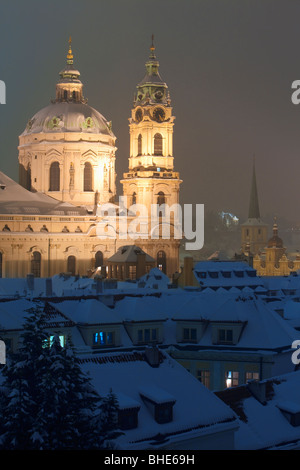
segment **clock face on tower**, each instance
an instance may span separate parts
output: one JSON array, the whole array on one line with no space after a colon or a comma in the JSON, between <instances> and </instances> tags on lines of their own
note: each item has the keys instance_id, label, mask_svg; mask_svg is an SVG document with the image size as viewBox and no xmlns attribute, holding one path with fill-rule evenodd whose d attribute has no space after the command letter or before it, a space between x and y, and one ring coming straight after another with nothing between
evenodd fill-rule
<instances>
[{"instance_id":1,"label":"clock face on tower","mask_svg":"<svg viewBox=\"0 0 300 470\"><path fill-rule=\"evenodd\" d=\"M143 113L141 109L140 108L136 111L135 116L135 118L137 122L140 122L141 121L143 117Z\"/></svg>"},{"instance_id":2,"label":"clock face on tower","mask_svg":"<svg viewBox=\"0 0 300 470\"><path fill-rule=\"evenodd\" d=\"M158 107L159 108L155 108L153 112L153 118L158 122L163 122L165 118L165 112L162 108Z\"/></svg>"}]
</instances>

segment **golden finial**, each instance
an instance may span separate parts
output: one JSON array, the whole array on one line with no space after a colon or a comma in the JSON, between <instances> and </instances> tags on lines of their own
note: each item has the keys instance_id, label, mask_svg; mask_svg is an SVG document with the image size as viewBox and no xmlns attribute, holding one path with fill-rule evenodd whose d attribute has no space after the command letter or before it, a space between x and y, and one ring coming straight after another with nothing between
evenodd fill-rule
<instances>
[{"instance_id":1,"label":"golden finial","mask_svg":"<svg viewBox=\"0 0 300 470\"><path fill-rule=\"evenodd\" d=\"M154 43L154 36L152 33L152 41L150 49L152 52L155 50Z\"/></svg>"},{"instance_id":2,"label":"golden finial","mask_svg":"<svg viewBox=\"0 0 300 470\"><path fill-rule=\"evenodd\" d=\"M70 35L69 40L69 48L67 56L67 63L69 64L73 64L73 55L71 46L72 42L72 39Z\"/></svg>"}]
</instances>

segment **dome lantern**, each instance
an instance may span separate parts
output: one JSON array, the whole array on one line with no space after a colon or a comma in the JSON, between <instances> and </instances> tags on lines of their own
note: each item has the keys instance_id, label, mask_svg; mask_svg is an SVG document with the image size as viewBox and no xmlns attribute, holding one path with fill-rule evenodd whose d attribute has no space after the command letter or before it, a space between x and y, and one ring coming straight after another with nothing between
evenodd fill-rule
<instances>
[{"instance_id":1,"label":"dome lantern","mask_svg":"<svg viewBox=\"0 0 300 470\"><path fill-rule=\"evenodd\" d=\"M72 50L72 40L70 36L69 41L69 47L67 57L67 64L65 68L59 73L60 79L56 86L56 101L60 102L67 101L75 102L79 103L86 102L83 97L83 91L82 93L83 86L82 82L79 80L80 72L74 68L74 58Z\"/></svg>"}]
</instances>

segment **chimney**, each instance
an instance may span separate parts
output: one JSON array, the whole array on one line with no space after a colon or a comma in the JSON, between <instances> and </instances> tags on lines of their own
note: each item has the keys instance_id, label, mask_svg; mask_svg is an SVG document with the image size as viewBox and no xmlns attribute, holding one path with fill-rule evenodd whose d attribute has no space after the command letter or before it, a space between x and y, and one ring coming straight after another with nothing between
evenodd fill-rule
<instances>
[{"instance_id":1,"label":"chimney","mask_svg":"<svg viewBox=\"0 0 300 470\"><path fill-rule=\"evenodd\" d=\"M146 275L146 254L144 253L138 253L137 256L137 262L136 277L137 279L141 278L145 273Z\"/></svg>"},{"instance_id":2,"label":"chimney","mask_svg":"<svg viewBox=\"0 0 300 470\"><path fill-rule=\"evenodd\" d=\"M108 277L107 276L106 266L104 265L100 267L101 271L101 276L104 278Z\"/></svg>"},{"instance_id":3,"label":"chimney","mask_svg":"<svg viewBox=\"0 0 300 470\"><path fill-rule=\"evenodd\" d=\"M193 264L193 258L191 257L185 257L184 260L184 271L183 269L184 275L184 286L193 286L194 284Z\"/></svg>"},{"instance_id":4,"label":"chimney","mask_svg":"<svg viewBox=\"0 0 300 470\"><path fill-rule=\"evenodd\" d=\"M46 295L47 297L52 296L52 278L47 278L45 282L46 282Z\"/></svg>"},{"instance_id":5,"label":"chimney","mask_svg":"<svg viewBox=\"0 0 300 470\"><path fill-rule=\"evenodd\" d=\"M96 289L96 293L99 294L97 293L102 293L103 291L103 283L101 278L99 277L95 277Z\"/></svg>"},{"instance_id":6,"label":"chimney","mask_svg":"<svg viewBox=\"0 0 300 470\"><path fill-rule=\"evenodd\" d=\"M152 346L150 346L145 349L145 356L147 361L151 367L159 367L160 361L160 352L158 348L154 345Z\"/></svg>"},{"instance_id":7,"label":"chimney","mask_svg":"<svg viewBox=\"0 0 300 470\"><path fill-rule=\"evenodd\" d=\"M27 286L29 290L33 291L34 289L34 274L30 273L28 274L27 275Z\"/></svg>"},{"instance_id":8,"label":"chimney","mask_svg":"<svg viewBox=\"0 0 300 470\"><path fill-rule=\"evenodd\" d=\"M249 390L254 397L262 404L265 405L267 401L266 398L266 382L260 382L256 380L250 380L247 385Z\"/></svg>"}]
</instances>

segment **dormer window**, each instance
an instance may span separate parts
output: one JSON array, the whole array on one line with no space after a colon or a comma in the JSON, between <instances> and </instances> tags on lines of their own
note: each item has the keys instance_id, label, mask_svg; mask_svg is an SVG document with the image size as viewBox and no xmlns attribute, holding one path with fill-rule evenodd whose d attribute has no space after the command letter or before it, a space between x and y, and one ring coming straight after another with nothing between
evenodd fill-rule
<instances>
[{"instance_id":1,"label":"dormer window","mask_svg":"<svg viewBox=\"0 0 300 470\"><path fill-rule=\"evenodd\" d=\"M224 278L230 278L231 276L231 272L229 271L222 271L222 274Z\"/></svg>"},{"instance_id":2,"label":"dormer window","mask_svg":"<svg viewBox=\"0 0 300 470\"><path fill-rule=\"evenodd\" d=\"M241 322L243 321L237 321L233 322L227 321L211 321L212 344L219 345L236 345L239 341L243 332L243 331L247 324L247 321Z\"/></svg>"},{"instance_id":3,"label":"dormer window","mask_svg":"<svg viewBox=\"0 0 300 470\"><path fill-rule=\"evenodd\" d=\"M215 272L211 271L207 273L209 274L209 276L214 279L218 278L218 272Z\"/></svg>"},{"instance_id":4,"label":"dormer window","mask_svg":"<svg viewBox=\"0 0 300 470\"><path fill-rule=\"evenodd\" d=\"M233 330L231 329L219 329L218 332L218 343L221 344L232 344L233 342Z\"/></svg>"},{"instance_id":5,"label":"dormer window","mask_svg":"<svg viewBox=\"0 0 300 470\"><path fill-rule=\"evenodd\" d=\"M196 342L197 340L197 329L195 328L183 328L183 338L182 338L184 342Z\"/></svg>"},{"instance_id":6,"label":"dormer window","mask_svg":"<svg viewBox=\"0 0 300 470\"><path fill-rule=\"evenodd\" d=\"M176 401L175 398L168 393L161 389L154 386L148 385L150 386L139 392L145 404L150 412L157 423L162 424L170 422L173 420L173 407Z\"/></svg>"},{"instance_id":7,"label":"dormer window","mask_svg":"<svg viewBox=\"0 0 300 470\"><path fill-rule=\"evenodd\" d=\"M143 343L156 342L157 340L157 329L155 328L147 328L143 329L139 329L138 332L138 341L139 343Z\"/></svg>"},{"instance_id":8,"label":"dormer window","mask_svg":"<svg viewBox=\"0 0 300 470\"><path fill-rule=\"evenodd\" d=\"M113 346L115 342L114 337L114 332L112 331L100 331L93 334L93 345L95 346L102 347L109 346Z\"/></svg>"},{"instance_id":9,"label":"dormer window","mask_svg":"<svg viewBox=\"0 0 300 470\"><path fill-rule=\"evenodd\" d=\"M298 403L288 402L281 402L277 404L277 406L283 415L287 420L293 427L297 427L300 426L300 407Z\"/></svg>"},{"instance_id":10,"label":"dormer window","mask_svg":"<svg viewBox=\"0 0 300 470\"><path fill-rule=\"evenodd\" d=\"M245 277L244 276L244 272L242 271L234 271L235 276L239 278Z\"/></svg>"}]
</instances>

